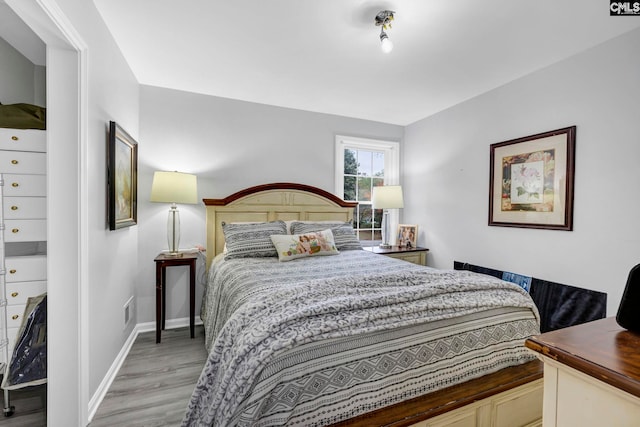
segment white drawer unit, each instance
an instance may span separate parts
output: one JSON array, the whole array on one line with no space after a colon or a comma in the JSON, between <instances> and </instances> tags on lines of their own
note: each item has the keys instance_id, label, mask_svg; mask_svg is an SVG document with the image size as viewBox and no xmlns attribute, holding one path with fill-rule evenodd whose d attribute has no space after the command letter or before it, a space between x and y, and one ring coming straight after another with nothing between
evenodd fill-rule
<instances>
[{"instance_id":1,"label":"white drawer unit","mask_svg":"<svg viewBox=\"0 0 640 427\"><path fill-rule=\"evenodd\" d=\"M0 150L28 151L39 152L46 152L46 133L40 130L26 129L14 129L0 128Z\"/></svg>"},{"instance_id":2,"label":"white drawer unit","mask_svg":"<svg viewBox=\"0 0 640 427\"><path fill-rule=\"evenodd\" d=\"M543 423L544 427L562 427L569 426L592 427L612 426L619 427L636 427L640 425L640 360L638 356L638 335L619 326L614 316L551 331L530 338L524 342L544 363L544 390Z\"/></svg>"},{"instance_id":3,"label":"white drawer unit","mask_svg":"<svg viewBox=\"0 0 640 427\"><path fill-rule=\"evenodd\" d=\"M4 182L4 197L46 197L46 175L9 174L3 174Z\"/></svg>"},{"instance_id":4,"label":"white drawer unit","mask_svg":"<svg viewBox=\"0 0 640 427\"><path fill-rule=\"evenodd\" d=\"M6 286L7 304L10 305L19 305L26 306L27 299L35 295L39 295L46 292L47 281L34 281L32 282L8 282Z\"/></svg>"},{"instance_id":5,"label":"white drawer unit","mask_svg":"<svg viewBox=\"0 0 640 427\"><path fill-rule=\"evenodd\" d=\"M17 305L11 306L7 305L7 328L19 328L22 322L23 314L24 316L25 305L23 304L21 305Z\"/></svg>"},{"instance_id":6,"label":"white drawer unit","mask_svg":"<svg viewBox=\"0 0 640 427\"><path fill-rule=\"evenodd\" d=\"M7 331L8 336L9 340L10 349L9 354L10 354L14 346L16 338L18 334L19 330L19 328L15 327L17 328L8 328Z\"/></svg>"},{"instance_id":7,"label":"white drawer unit","mask_svg":"<svg viewBox=\"0 0 640 427\"><path fill-rule=\"evenodd\" d=\"M46 220L5 220L5 243L16 242L41 241L46 240Z\"/></svg>"},{"instance_id":8,"label":"white drawer unit","mask_svg":"<svg viewBox=\"0 0 640 427\"><path fill-rule=\"evenodd\" d=\"M3 210L4 218L8 220L13 219L46 219L46 197L5 197L4 199Z\"/></svg>"},{"instance_id":9,"label":"white drawer unit","mask_svg":"<svg viewBox=\"0 0 640 427\"><path fill-rule=\"evenodd\" d=\"M0 151L0 170L5 173L18 174L42 174L46 172L46 153L10 151Z\"/></svg>"},{"instance_id":10,"label":"white drawer unit","mask_svg":"<svg viewBox=\"0 0 640 427\"><path fill-rule=\"evenodd\" d=\"M24 130L0 128L0 223L2 227L0 231L0 374L11 360L11 354L18 340L28 299L47 292L47 259L46 255L47 213L46 195L47 191L46 166L46 132L41 130ZM7 393L5 393L5 413L10 406Z\"/></svg>"},{"instance_id":11,"label":"white drawer unit","mask_svg":"<svg viewBox=\"0 0 640 427\"><path fill-rule=\"evenodd\" d=\"M5 259L5 273L6 282L21 282L42 280L46 279L46 255L34 255L32 256L7 256Z\"/></svg>"}]
</instances>

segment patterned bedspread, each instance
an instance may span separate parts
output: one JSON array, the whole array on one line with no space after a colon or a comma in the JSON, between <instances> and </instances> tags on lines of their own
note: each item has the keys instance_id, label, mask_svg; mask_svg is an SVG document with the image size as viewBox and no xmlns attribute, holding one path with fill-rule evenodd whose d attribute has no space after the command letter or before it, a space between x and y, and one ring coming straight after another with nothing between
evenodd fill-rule
<instances>
[{"instance_id":1,"label":"patterned bedspread","mask_svg":"<svg viewBox=\"0 0 640 427\"><path fill-rule=\"evenodd\" d=\"M183 422L185 426L221 426L326 425L533 359L523 345L524 338L539 333L537 311L528 294L519 287L493 278L465 271L440 271L361 251L345 251L337 256L306 258L282 263L273 258L222 261L219 256L213 263L203 305L203 313L209 357L194 391Z\"/></svg>"}]
</instances>

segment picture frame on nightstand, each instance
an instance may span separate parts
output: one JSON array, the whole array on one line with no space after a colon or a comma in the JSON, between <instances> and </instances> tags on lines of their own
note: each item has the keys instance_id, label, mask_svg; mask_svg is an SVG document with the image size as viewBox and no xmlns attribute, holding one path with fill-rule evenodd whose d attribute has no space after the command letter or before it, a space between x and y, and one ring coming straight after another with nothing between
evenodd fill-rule
<instances>
[{"instance_id":1,"label":"picture frame on nightstand","mask_svg":"<svg viewBox=\"0 0 640 427\"><path fill-rule=\"evenodd\" d=\"M417 244L418 226L414 224L399 224L398 229L396 242L397 246L404 248L416 248Z\"/></svg>"}]
</instances>

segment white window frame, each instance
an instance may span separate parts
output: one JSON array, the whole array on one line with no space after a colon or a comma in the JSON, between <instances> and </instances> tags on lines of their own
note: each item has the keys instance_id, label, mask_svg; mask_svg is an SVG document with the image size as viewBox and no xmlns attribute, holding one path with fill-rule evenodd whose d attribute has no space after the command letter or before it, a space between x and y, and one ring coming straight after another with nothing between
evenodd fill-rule
<instances>
[{"instance_id":1,"label":"white window frame","mask_svg":"<svg viewBox=\"0 0 640 427\"><path fill-rule=\"evenodd\" d=\"M385 185L400 185L400 143L396 141L382 140L373 139L341 135L335 135L335 195L342 199L344 196L344 150L347 149L379 151L384 153L384 169ZM400 217L398 209L390 209L388 214L390 234L390 243L395 245L395 231L399 222Z\"/></svg>"}]
</instances>

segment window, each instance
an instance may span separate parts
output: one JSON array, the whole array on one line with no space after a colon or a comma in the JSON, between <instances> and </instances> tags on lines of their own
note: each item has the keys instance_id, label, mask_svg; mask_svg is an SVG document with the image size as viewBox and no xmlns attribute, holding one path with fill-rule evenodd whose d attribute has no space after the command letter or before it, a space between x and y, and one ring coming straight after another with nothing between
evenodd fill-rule
<instances>
[{"instance_id":1,"label":"window","mask_svg":"<svg viewBox=\"0 0 640 427\"><path fill-rule=\"evenodd\" d=\"M381 242L381 232L382 210L378 209L374 211L371 203L373 187L383 185L399 185L399 142L394 142L359 138L337 135L336 140L336 175L335 179L336 187L336 195L347 201L355 201L359 203L354 214L354 227L363 246L373 246ZM389 223L392 231L399 218L397 210L390 210L389 215Z\"/></svg>"}]
</instances>

